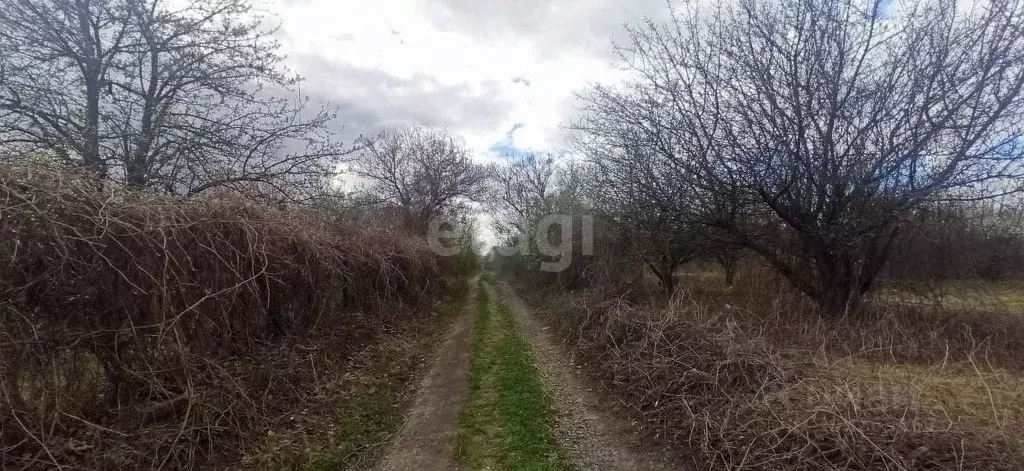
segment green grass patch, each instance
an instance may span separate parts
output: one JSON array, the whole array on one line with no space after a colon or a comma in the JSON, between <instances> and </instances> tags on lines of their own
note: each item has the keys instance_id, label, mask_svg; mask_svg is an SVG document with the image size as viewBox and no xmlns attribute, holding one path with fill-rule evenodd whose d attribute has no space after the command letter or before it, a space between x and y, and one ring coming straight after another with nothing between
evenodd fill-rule
<instances>
[{"instance_id":1,"label":"green grass patch","mask_svg":"<svg viewBox=\"0 0 1024 471\"><path fill-rule=\"evenodd\" d=\"M475 356L469 375L469 397L461 413L456 452L462 463L470 469L548 470L570 469L559 449L552 430L553 422L550 405L544 392L536 369L529 355L527 346L519 334L511 315L505 306L491 300L481 283L477 299L478 307L474 341Z\"/></svg>"}]
</instances>

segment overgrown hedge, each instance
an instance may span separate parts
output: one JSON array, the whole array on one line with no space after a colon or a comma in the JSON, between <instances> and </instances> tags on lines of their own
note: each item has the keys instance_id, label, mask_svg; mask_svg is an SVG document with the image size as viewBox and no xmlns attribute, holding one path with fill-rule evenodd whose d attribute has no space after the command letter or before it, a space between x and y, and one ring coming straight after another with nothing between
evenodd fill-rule
<instances>
[{"instance_id":1,"label":"overgrown hedge","mask_svg":"<svg viewBox=\"0 0 1024 471\"><path fill-rule=\"evenodd\" d=\"M80 175L40 168L0 168L0 464L5 468L68 465L91 467L188 467L241 455L267 422L296 402L307 400L314 382L348 353L363 346L398 316L409 316L434 304L442 274L437 259L422 242L399 234L348 227L317 214L264 207L238 198L187 200L147 196L112 187Z\"/></svg>"}]
</instances>

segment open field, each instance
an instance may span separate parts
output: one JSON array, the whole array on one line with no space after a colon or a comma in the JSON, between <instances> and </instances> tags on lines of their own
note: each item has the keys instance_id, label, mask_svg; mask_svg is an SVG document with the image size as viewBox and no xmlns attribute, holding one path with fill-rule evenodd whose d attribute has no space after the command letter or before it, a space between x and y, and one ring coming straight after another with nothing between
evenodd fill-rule
<instances>
[{"instance_id":1,"label":"open field","mask_svg":"<svg viewBox=\"0 0 1024 471\"><path fill-rule=\"evenodd\" d=\"M913 285L898 287L891 287L881 290L875 295L875 299L880 301L912 305L937 307L949 310L972 311L986 311L1004 313L1012 315L1024 315L1024 282L1014 281L991 282L977 281L961 281L957 282L937 283L929 285Z\"/></svg>"}]
</instances>

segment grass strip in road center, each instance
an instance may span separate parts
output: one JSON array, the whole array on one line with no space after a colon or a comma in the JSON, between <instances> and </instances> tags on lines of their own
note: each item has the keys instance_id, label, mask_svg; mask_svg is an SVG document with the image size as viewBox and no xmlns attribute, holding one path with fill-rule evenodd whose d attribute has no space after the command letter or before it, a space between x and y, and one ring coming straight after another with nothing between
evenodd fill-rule
<instances>
[{"instance_id":1,"label":"grass strip in road center","mask_svg":"<svg viewBox=\"0 0 1024 471\"><path fill-rule=\"evenodd\" d=\"M469 397L460 417L460 426L456 451L459 459L469 469L547 470L570 469L560 451L553 433L553 418L549 402L525 344L508 309L489 297L482 283L479 288L474 344L474 358L469 375Z\"/></svg>"}]
</instances>

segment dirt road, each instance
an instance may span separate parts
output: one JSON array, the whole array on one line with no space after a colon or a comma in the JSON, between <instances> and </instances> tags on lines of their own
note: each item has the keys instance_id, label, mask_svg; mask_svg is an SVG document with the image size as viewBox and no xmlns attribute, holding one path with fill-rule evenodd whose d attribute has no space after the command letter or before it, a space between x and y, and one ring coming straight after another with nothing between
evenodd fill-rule
<instances>
[{"instance_id":1,"label":"dirt road","mask_svg":"<svg viewBox=\"0 0 1024 471\"><path fill-rule=\"evenodd\" d=\"M642 441L628 420L612 412L612 404L602 401L570 361L566 354L534 316L533 311L505 282L486 286L489 296L504 303L512 313L527 344L555 414L555 430L561 449L574 467L583 470L653 470L688 469L683 458L675 453L643 446ZM455 457L454 442L459 426L459 414L467 396L467 374L473 357L472 336L477 298L472 294L461 317L457 320L432 367L422 383L409 413L407 422L393 441L379 468L383 470L437 470L460 469Z\"/></svg>"},{"instance_id":2,"label":"dirt road","mask_svg":"<svg viewBox=\"0 0 1024 471\"><path fill-rule=\"evenodd\" d=\"M379 467L380 471L446 470L459 468L455 462L454 441L458 426L459 412L465 400L468 387L467 374L472 355L471 341L475 316L477 279L474 278L462 313L453 326L434 363L422 382L408 414L406 423L392 442Z\"/></svg>"},{"instance_id":3,"label":"dirt road","mask_svg":"<svg viewBox=\"0 0 1024 471\"><path fill-rule=\"evenodd\" d=\"M582 470L654 470L687 469L681 456L675 456L667 450L655 450L642 446L642 438L637 435L627 419L611 414L611 404L601 401L593 389L570 362L569 357L534 316L533 311L506 282L498 282L496 287L499 297L513 313L525 338L530 346L535 364L541 373L545 388L552 397L552 404L556 414L556 431L565 452L574 465Z\"/></svg>"}]
</instances>

